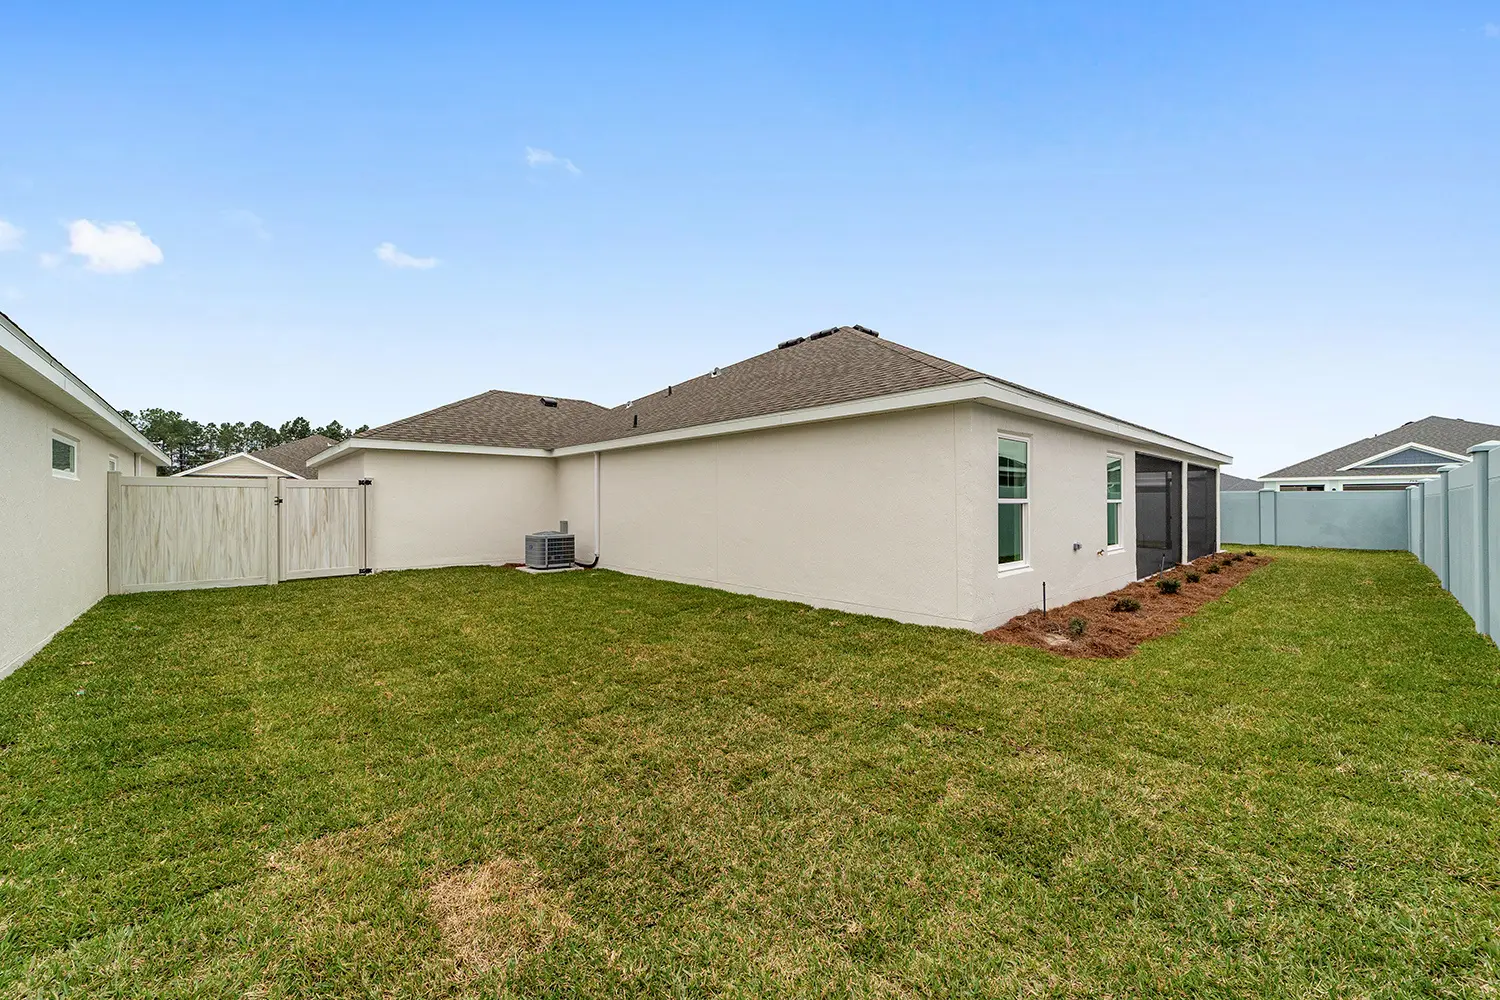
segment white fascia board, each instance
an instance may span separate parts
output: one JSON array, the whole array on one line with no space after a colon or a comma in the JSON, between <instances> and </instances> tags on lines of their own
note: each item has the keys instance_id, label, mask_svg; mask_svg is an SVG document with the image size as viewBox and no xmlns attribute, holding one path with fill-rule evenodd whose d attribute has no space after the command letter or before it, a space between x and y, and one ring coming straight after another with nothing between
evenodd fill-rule
<instances>
[{"instance_id":1,"label":"white fascia board","mask_svg":"<svg viewBox=\"0 0 1500 1000\"><path fill-rule=\"evenodd\" d=\"M988 379L982 379L870 398L633 436L628 438L562 447L549 453L559 457L637 447L926 407L971 402L1027 413L1058 423L1093 431L1144 446L1161 448L1215 465L1229 464L1232 457L1182 440Z\"/></svg>"},{"instance_id":2,"label":"white fascia board","mask_svg":"<svg viewBox=\"0 0 1500 1000\"><path fill-rule=\"evenodd\" d=\"M1462 462L1469 461L1468 457L1418 442L1410 442L1364 458L1340 468L1336 471L1343 472L1367 466L1371 463L1409 449L1416 449L1433 454L1445 457L1453 461Z\"/></svg>"},{"instance_id":3,"label":"white fascia board","mask_svg":"<svg viewBox=\"0 0 1500 1000\"><path fill-rule=\"evenodd\" d=\"M171 478L200 475L213 468L233 460L242 458L247 459L264 467L272 474L297 479L305 478L294 473L276 466L247 452L242 451L175 474Z\"/></svg>"},{"instance_id":4,"label":"white fascia board","mask_svg":"<svg viewBox=\"0 0 1500 1000\"><path fill-rule=\"evenodd\" d=\"M359 449L504 456L550 458L555 454L551 450L535 448L515 448L473 445L430 443L359 438L350 438L318 454L307 461L308 467L315 468L355 450Z\"/></svg>"},{"instance_id":5,"label":"white fascia board","mask_svg":"<svg viewBox=\"0 0 1500 1000\"><path fill-rule=\"evenodd\" d=\"M87 424L97 432L136 453L148 455L159 465L170 465L172 459L147 439L106 401L44 352L15 324L0 313L0 375Z\"/></svg>"},{"instance_id":6,"label":"white fascia board","mask_svg":"<svg viewBox=\"0 0 1500 1000\"><path fill-rule=\"evenodd\" d=\"M1430 473L1385 475L1333 475L1302 477L1284 477L1272 476L1262 477L1255 480L1270 485L1284 483L1296 484L1339 483L1388 483L1404 481L1429 480L1438 478L1437 471Z\"/></svg>"}]
</instances>

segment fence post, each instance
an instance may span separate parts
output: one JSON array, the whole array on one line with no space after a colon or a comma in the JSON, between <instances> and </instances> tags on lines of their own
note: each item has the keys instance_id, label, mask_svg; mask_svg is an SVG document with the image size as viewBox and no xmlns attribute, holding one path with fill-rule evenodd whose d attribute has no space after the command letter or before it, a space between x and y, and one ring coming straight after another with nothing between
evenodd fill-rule
<instances>
[{"instance_id":1,"label":"fence post","mask_svg":"<svg viewBox=\"0 0 1500 1000\"><path fill-rule=\"evenodd\" d=\"M1476 466L1476 548L1476 573L1479 593L1476 606L1482 619L1476 622L1480 631L1491 636L1500 625L1500 462L1495 458L1500 451L1500 441L1487 441L1468 449Z\"/></svg>"},{"instance_id":2,"label":"fence post","mask_svg":"<svg viewBox=\"0 0 1500 1000\"><path fill-rule=\"evenodd\" d=\"M269 476L264 479L266 493L268 514L267 533L267 584L276 584L280 582L280 526L279 509L281 501L280 477Z\"/></svg>"},{"instance_id":3,"label":"fence post","mask_svg":"<svg viewBox=\"0 0 1500 1000\"><path fill-rule=\"evenodd\" d=\"M106 591L109 595L122 593L121 580L122 576L121 551L118 534L120 511L121 473L117 471L107 472L106 571L107 586Z\"/></svg>"},{"instance_id":4,"label":"fence post","mask_svg":"<svg viewBox=\"0 0 1500 1000\"><path fill-rule=\"evenodd\" d=\"M1423 531L1424 525L1423 488L1420 483L1406 488L1408 520L1408 549L1418 557L1419 561L1423 561Z\"/></svg>"},{"instance_id":5,"label":"fence post","mask_svg":"<svg viewBox=\"0 0 1500 1000\"><path fill-rule=\"evenodd\" d=\"M1441 523L1441 536L1439 548L1441 556L1441 568L1437 569L1442 587L1451 593L1451 543L1452 539L1450 493L1450 482L1452 466L1439 469L1439 480L1441 487L1440 501Z\"/></svg>"},{"instance_id":6,"label":"fence post","mask_svg":"<svg viewBox=\"0 0 1500 1000\"><path fill-rule=\"evenodd\" d=\"M1276 490L1268 487L1261 489L1258 493L1259 508L1258 539L1258 544L1271 545L1277 544L1276 535Z\"/></svg>"}]
</instances>

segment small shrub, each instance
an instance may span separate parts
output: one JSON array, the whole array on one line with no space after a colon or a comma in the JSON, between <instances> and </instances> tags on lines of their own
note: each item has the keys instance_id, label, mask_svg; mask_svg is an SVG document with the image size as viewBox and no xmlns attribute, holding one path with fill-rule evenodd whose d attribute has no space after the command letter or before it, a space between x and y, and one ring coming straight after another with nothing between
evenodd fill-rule
<instances>
[{"instance_id":1,"label":"small shrub","mask_svg":"<svg viewBox=\"0 0 1500 1000\"><path fill-rule=\"evenodd\" d=\"M1140 610L1141 606L1139 600L1131 597L1122 597L1114 602L1112 609L1114 612L1125 613L1133 613Z\"/></svg>"},{"instance_id":2,"label":"small shrub","mask_svg":"<svg viewBox=\"0 0 1500 1000\"><path fill-rule=\"evenodd\" d=\"M1075 617L1068 622L1068 631L1075 639L1083 636L1087 628L1087 623L1083 618Z\"/></svg>"},{"instance_id":3,"label":"small shrub","mask_svg":"<svg viewBox=\"0 0 1500 1000\"><path fill-rule=\"evenodd\" d=\"M1209 574L1217 574L1221 572L1220 564L1216 563L1212 563L1206 568L1205 572Z\"/></svg>"},{"instance_id":4,"label":"small shrub","mask_svg":"<svg viewBox=\"0 0 1500 1000\"><path fill-rule=\"evenodd\" d=\"M1201 577L1198 571L1189 571L1185 573L1185 580L1189 583L1196 583L1200 581Z\"/></svg>"},{"instance_id":5,"label":"small shrub","mask_svg":"<svg viewBox=\"0 0 1500 1000\"><path fill-rule=\"evenodd\" d=\"M1156 585L1159 591L1165 595L1175 594L1179 591L1181 583L1177 578L1163 578L1156 581Z\"/></svg>"},{"instance_id":6,"label":"small shrub","mask_svg":"<svg viewBox=\"0 0 1500 1000\"><path fill-rule=\"evenodd\" d=\"M1249 557L1255 557L1256 553L1252 550L1247 550L1244 554L1244 556Z\"/></svg>"},{"instance_id":7,"label":"small shrub","mask_svg":"<svg viewBox=\"0 0 1500 1000\"><path fill-rule=\"evenodd\" d=\"M1244 557L1240 554L1237 553L1230 557L1229 562L1237 562L1241 561Z\"/></svg>"}]
</instances>

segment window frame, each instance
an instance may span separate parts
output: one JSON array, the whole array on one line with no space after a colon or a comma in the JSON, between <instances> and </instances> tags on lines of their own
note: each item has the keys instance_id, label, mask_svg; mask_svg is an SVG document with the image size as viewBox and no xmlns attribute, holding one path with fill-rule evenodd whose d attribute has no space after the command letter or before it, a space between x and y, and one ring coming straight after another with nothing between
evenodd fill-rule
<instances>
[{"instance_id":1,"label":"window frame","mask_svg":"<svg viewBox=\"0 0 1500 1000\"><path fill-rule=\"evenodd\" d=\"M1118 552L1124 549L1123 536L1124 456L1120 453L1106 452L1106 480L1105 484L1106 518L1105 530L1106 538L1105 551L1110 552ZM1120 498L1109 498L1109 466L1117 461L1120 466ZM1115 514L1116 542L1110 543L1108 536L1109 524L1108 520L1110 507L1114 508Z\"/></svg>"},{"instance_id":2,"label":"window frame","mask_svg":"<svg viewBox=\"0 0 1500 1000\"><path fill-rule=\"evenodd\" d=\"M107 471L112 472L116 472L120 471L119 462L120 461L118 456L110 453L107 457Z\"/></svg>"},{"instance_id":3,"label":"window frame","mask_svg":"<svg viewBox=\"0 0 1500 1000\"><path fill-rule=\"evenodd\" d=\"M1003 576L1028 571L1032 568L1030 560L1031 553L1030 536L1031 521L1030 512L1032 469L1035 459L1034 441L1030 436L1000 431L996 434L997 448L996 454L996 515L997 539L996 554L998 576ZM1022 444L1026 450L1026 496L1022 498L1003 498L999 496L998 472L999 468L999 441L1010 441ZM1020 535L1021 539L1021 556L1019 560L1007 562L998 562L998 523L999 507L1008 505L1021 507Z\"/></svg>"},{"instance_id":4,"label":"window frame","mask_svg":"<svg viewBox=\"0 0 1500 1000\"><path fill-rule=\"evenodd\" d=\"M52 460L49 455L49 464L52 476L56 478L77 481L79 464L79 439L53 428L50 437L51 446L55 449L55 445L62 444L70 448L71 458L71 466L67 469L60 469L51 464Z\"/></svg>"}]
</instances>

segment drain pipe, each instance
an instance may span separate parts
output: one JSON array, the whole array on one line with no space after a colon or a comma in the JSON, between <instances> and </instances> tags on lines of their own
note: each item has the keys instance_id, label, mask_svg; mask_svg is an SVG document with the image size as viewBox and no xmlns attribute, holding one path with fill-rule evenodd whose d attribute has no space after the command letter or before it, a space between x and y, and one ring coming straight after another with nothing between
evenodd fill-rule
<instances>
[{"instance_id":1,"label":"drain pipe","mask_svg":"<svg viewBox=\"0 0 1500 1000\"><path fill-rule=\"evenodd\" d=\"M585 568L595 568L600 561L599 546L600 518L600 453L596 451L593 455L594 465L594 558L590 563L584 563L575 561L575 565Z\"/></svg>"}]
</instances>

